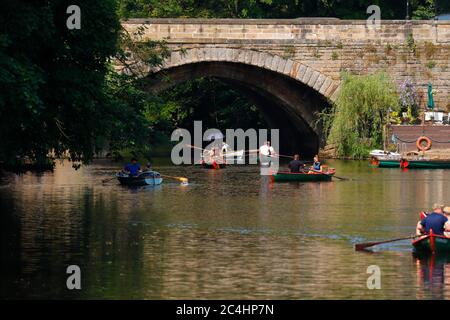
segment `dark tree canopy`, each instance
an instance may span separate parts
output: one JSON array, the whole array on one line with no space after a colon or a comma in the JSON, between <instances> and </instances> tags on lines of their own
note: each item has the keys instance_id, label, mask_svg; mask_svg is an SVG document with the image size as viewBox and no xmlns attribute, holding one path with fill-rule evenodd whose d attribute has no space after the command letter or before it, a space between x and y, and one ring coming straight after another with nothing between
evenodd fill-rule
<instances>
[{"instance_id":1,"label":"dark tree canopy","mask_svg":"<svg viewBox=\"0 0 450 320\"><path fill-rule=\"evenodd\" d=\"M404 19L406 15L406 0L278 0L120 0L119 12L122 17L193 17L216 18L286 18L309 17L336 17L344 19L362 19L367 18L366 10L369 5L380 5L383 19ZM410 16L417 19L429 19L435 15L435 3L439 12L448 12L450 8L450 2L446 0L410 0L411 8Z\"/></svg>"},{"instance_id":2,"label":"dark tree canopy","mask_svg":"<svg viewBox=\"0 0 450 320\"><path fill-rule=\"evenodd\" d=\"M0 161L9 161L16 156L29 156L34 159L45 157L49 150L54 150L57 154L69 150L74 159L90 158L95 147L95 139L101 135L108 111L104 91L104 78L107 71L107 60L115 54L120 23L116 14L116 0L93 1L89 0L81 0L76 3L81 9L81 30L69 30L66 25L66 19L70 16L65 11L72 1L60 0L42 1L2 0L0 7L0 133L2 140L0 147Z\"/></svg>"}]
</instances>

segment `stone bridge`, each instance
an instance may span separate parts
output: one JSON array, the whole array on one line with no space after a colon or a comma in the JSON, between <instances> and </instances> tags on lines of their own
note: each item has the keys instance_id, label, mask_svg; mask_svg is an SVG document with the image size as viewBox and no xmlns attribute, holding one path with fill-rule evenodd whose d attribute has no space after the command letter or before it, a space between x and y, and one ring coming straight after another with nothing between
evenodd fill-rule
<instances>
[{"instance_id":1,"label":"stone bridge","mask_svg":"<svg viewBox=\"0 0 450 320\"><path fill-rule=\"evenodd\" d=\"M438 107L445 110L450 107L450 22L438 21L383 21L379 27L368 26L366 21L315 18L286 20L198 19L135 19L123 21L122 25L139 41L150 40L166 40L172 54L164 63L163 68L145 69L149 90L160 91L187 80L199 77L217 77L227 82L243 92L256 104L271 127L281 129L281 149L290 152L299 151L308 156L315 154L324 143L321 126L317 122L318 113L336 100L339 92L342 71L357 74L368 74L385 69L399 86L407 78L411 78L423 94L421 105L426 104L427 85L430 80L436 92L435 101Z\"/></svg>"}]
</instances>

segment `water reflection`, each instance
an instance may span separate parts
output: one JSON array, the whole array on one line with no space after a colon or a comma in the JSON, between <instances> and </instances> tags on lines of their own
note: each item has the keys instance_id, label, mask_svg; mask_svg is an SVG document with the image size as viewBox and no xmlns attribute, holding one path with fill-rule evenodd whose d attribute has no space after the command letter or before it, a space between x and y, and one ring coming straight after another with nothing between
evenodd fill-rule
<instances>
[{"instance_id":1,"label":"water reflection","mask_svg":"<svg viewBox=\"0 0 450 320\"><path fill-rule=\"evenodd\" d=\"M340 161L329 164L338 169L339 175L353 180L322 183L275 184L267 177L260 177L257 166L237 166L217 171L193 167L161 167L157 170L168 175L189 177L190 186L182 186L176 181L165 180L163 185L132 189L122 187L115 181L105 185L100 182L114 172L114 165L100 163L75 171L61 162L53 174L10 176L0 177L0 297L5 298L208 298L263 298L312 299L320 298L367 299L449 298L445 290L448 262L412 259L410 242L387 244L371 255L353 251L353 242L394 238L412 233L418 219L418 212L431 207L438 196L441 200L450 199L449 175L440 170L407 171L371 169L363 162ZM71 264L80 265L83 275L81 292L70 292L65 287L65 268ZM379 265L382 271L382 290L367 290L367 266Z\"/></svg>"},{"instance_id":2,"label":"water reflection","mask_svg":"<svg viewBox=\"0 0 450 320\"><path fill-rule=\"evenodd\" d=\"M450 299L450 256L436 255L412 255L417 268L417 287L423 289L417 291L417 299L423 299L427 298L436 299Z\"/></svg>"}]
</instances>

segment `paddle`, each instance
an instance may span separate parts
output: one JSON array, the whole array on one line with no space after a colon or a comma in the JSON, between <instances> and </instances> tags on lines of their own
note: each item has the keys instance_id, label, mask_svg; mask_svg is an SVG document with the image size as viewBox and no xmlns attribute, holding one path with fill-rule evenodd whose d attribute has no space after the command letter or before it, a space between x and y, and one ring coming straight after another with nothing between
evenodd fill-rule
<instances>
[{"instance_id":1,"label":"paddle","mask_svg":"<svg viewBox=\"0 0 450 320\"><path fill-rule=\"evenodd\" d=\"M179 181L183 184L188 184L188 178L182 177L178 177L165 175L159 174L163 177L174 179L175 179Z\"/></svg>"},{"instance_id":2,"label":"paddle","mask_svg":"<svg viewBox=\"0 0 450 320\"><path fill-rule=\"evenodd\" d=\"M423 236L424 235L414 235L416 236L412 236L401 238L393 239L384 241L376 242L372 242L357 244L355 244L355 250L358 251L365 250L365 249L376 245L388 243L398 241L410 239L412 239Z\"/></svg>"},{"instance_id":3,"label":"paddle","mask_svg":"<svg viewBox=\"0 0 450 320\"><path fill-rule=\"evenodd\" d=\"M330 176L336 178L340 180L350 180L347 178L341 177L333 175L327 174L317 170L313 169L310 170L312 171L323 174L323 175Z\"/></svg>"},{"instance_id":4,"label":"paddle","mask_svg":"<svg viewBox=\"0 0 450 320\"><path fill-rule=\"evenodd\" d=\"M110 181L116 179L116 177L111 177L113 178L104 179L103 178L102 183L105 183Z\"/></svg>"}]
</instances>

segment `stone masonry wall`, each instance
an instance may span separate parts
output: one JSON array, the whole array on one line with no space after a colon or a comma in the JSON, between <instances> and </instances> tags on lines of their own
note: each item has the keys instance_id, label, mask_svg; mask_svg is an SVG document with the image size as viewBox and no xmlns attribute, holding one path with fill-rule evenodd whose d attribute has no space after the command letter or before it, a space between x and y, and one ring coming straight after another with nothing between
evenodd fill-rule
<instances>
[{"instance_id":1,"label":"stone masonry wall","mask_svg":"<svg viewBox=\"0 0 450 320\"><path fill-rule=\"evenodd\" d=\"M259 20L225 19L132 19L121 23L131 34L144 27L142 39L157 40L165 40L172 50L182 52L194 48L243 49L267 53L300 63L338 82L343 71L359 74L367 74L382 70L389 72L398 85L410 77L425 95L420 103L425 104L427 85L429 81L434 85L436 106L442 109L450 109L450 22L440 21L382 21L379 29L367 26L365 21L330 19Z\"/></svg>"}]
</instances>

